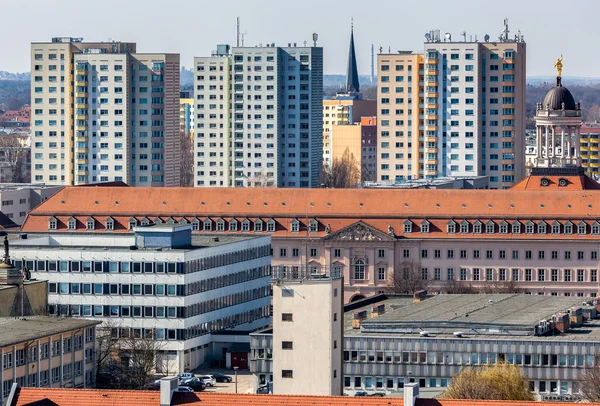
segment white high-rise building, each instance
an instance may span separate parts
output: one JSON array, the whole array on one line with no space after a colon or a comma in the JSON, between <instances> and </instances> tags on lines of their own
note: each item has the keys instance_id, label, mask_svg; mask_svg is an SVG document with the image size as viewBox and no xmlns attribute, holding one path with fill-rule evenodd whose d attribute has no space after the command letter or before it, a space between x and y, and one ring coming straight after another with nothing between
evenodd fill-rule
<instances>
[{"instance_id":1,"label":"white high-rise building","mask_svg":"<svg viewBox=\"0 0 600 406\"><path fill-rule=\"evenodd\" d=\"M195 108L196 112L194 186L232 187L259 186L286 187L316 187L322 160L322 101L323 53L321 47L299 47L291 44L287 47L233 47L221 44L211 57L195 58Z\"/></svg>"},{"instance_id":2,"label":"white high-rise building","mask_svg":"<svg viewBox=\"0 0 600 406\"><path fill-rule=\"evenodd\" d=\"M77 185L100 182L121 181L133 186L179 186L179 84L180 66L178 54L136 54L136 45L132 43L111 42L87 43L80 38L53 38L51 43L31 43L32 157L32 181L55 185Z\"/></svg>"}]
</instances>

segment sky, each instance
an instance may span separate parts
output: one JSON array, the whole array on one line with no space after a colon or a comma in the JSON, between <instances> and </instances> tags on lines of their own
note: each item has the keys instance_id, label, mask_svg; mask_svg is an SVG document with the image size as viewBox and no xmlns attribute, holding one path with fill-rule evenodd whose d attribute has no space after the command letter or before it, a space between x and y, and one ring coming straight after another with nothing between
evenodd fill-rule
<instances>
[{"instance_id":1,"label":"sky","mask_svg":"<svg viewBox=\"0 0 600 406\"><path fill-rule=\"evenodd\" d=\"M319 34L318 45L324 48L324 73L345 73L351 21L354 17L356 51L360 75L369 75L371 68L371 43L378 49L423 51L424 34L432 29L451 33L454 40L460 39L463 30L481 40L487 32L493 40L503 31L503 19L508 18L511 38L519 29L527 42L527 76L555 76L553 62L563 53L563 76L600 77L600 55L597 44L600 32L597 16L600 12L600 0L419 0L302 0L95 0L0 0L2 19L0 26L0 71L21 72L30 70L30 42L47 42L58 36L82 37L87 41L104 41L113 40L136 42L138 52L160 52L181 53L181 65L191 69L194 56L208 56L217 44L236 44L236 17L240 17L245 46L273 43L284 46L295 41L300 47L306 40L310 45L313 31Z\"/></svg>"}]
</instances>

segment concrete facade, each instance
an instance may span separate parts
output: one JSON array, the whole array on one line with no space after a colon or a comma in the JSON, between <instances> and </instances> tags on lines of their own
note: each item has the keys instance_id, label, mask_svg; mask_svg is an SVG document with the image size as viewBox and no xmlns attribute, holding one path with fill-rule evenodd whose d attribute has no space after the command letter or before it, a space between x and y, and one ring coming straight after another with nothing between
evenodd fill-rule
<instances>
[{"instance_id":1,"label":"concrete facade","mask_svg":"<svg viewBox=\"0 0 600 406\"><path fill-rule=\"evenodd\" d=\"M434 178L440 176L490 176L490 188L506 189L525 177L524 151L525 145L525 81L526 49L525 42L519 36L514 40L503 37L498 42L453 42L447 33L446 41L434 36L424 46L424 55L408 53L378 55L378 107L380 163L378 170L378 181L392 182L416 178Z\"/></svg>"},{"instance_id":2,"label":"concrete facade","mask_svg":"<svg viewBox=\"0 0 600 406\"><path fill-rule=\"evenodd\" d=\"M97 182L122 181L131 185L160 186L179 186L179 54L137 54L135 43L84 43L81 38L53 38L51 43L31 43L32 82L31 92L32 106L32 181L55 185L78 185Z\"/></svg>"},{"instance_id":3,"label":"concrete facade","mask_svg":"<svg viewBox=\"0 0 600 406\"><path fill-rule=\"evenodd\" d=\"M220 45L213 57L195 59L196 134L195 139L195 186L225 186L316 187L318 175L322 160L322 94L323 58L322 47L296 47L291 45L287 47L233 47Z\"/></svg>"},{"instance_id":4,"label":"concrete facade","mask_svg":"<svg viewBox=\"0 0 600 406\"><path fill-rule=\"evenodd\" d=\"M22 224L29 211L47 199L59 190L60 186L52 187L46 187L45 185L9 184L2 184L0 187L0 192L1 210L5 215L18 225Z\"/></svg>"},{"instance_id":5,"label":"concrete facade","mask_svg":"<svg viewBox=\"0 0 600 406\"><path fill-rule=\"evenodd\" d=\"M229 329L240 333L269 325L270 277L269 237L247 238L222 238L220 242L211 238L194 237L190 242L191 225L175 225L165 229L177 228L188 234L188 243L182 243L175 233L169 238L160 233L145 233L143 227L130 236L73 235L69 236L47 235L30 236L23 240L16 240L11 243L11 252L14 258L24 259L34 278L48 282L48 297L51 313L62 316L81 317L116 323L120 326L119 335L135 337L150 332L165 345L160 349L167 352L168 370L183 372L220 359L224 354L213 354L211 346L211 333ZM140 244L141 234L146 234L144 244ZM23 266L21 260L16 260L15 267Z\"/></svg>"},{"instance_id":6,"label":"concrete facade","mask_svg":"<svg viewBox=\"0 0 600 406\"><path fill-rule=\"evenodd\" d=\"M2 361L0 379L2 386L1 404L4 404L14 382L22 387L81 388L94 387L96 369L95 360L96 326L99 322L87 320L63 319L36 316L25 319L0 319L0 326L4 332L0 337L0 354Z\"/></svg>"}]
</instances>

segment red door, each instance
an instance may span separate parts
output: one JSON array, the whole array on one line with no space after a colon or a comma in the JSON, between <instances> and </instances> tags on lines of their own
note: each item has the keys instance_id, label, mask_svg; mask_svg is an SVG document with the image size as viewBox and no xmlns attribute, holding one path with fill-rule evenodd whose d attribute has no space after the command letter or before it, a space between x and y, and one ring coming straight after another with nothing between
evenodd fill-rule
<instances>
[{"instance_id":1,"label":"red door","mask_svg":"<svg viewBox=\"0 0 600 406\"><path fill-rule=\"evenodd\" d=\"M231 355L231 367L237 367L240 369L247 370L248 368L248 353L240 352L232 352Z\"/></svg>"}]
</instances>

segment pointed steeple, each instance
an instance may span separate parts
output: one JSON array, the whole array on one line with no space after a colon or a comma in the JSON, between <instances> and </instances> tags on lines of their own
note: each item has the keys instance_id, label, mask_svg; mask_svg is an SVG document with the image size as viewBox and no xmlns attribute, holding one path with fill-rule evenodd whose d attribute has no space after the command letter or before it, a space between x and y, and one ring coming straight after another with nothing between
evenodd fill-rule
<instances>
[{"instance_id":1,"label":"pointed steeple","mask_svg":"<svg viewBox=\"0 0 600 406\"><path fill-rule=\"evenodd\" d=\"M347 72L346 81L346 92L359 92L359 81L357 65L356 57L355 52L353 30L353 20L352 20L350 41Z\"/></svg>"}]
</instances>

